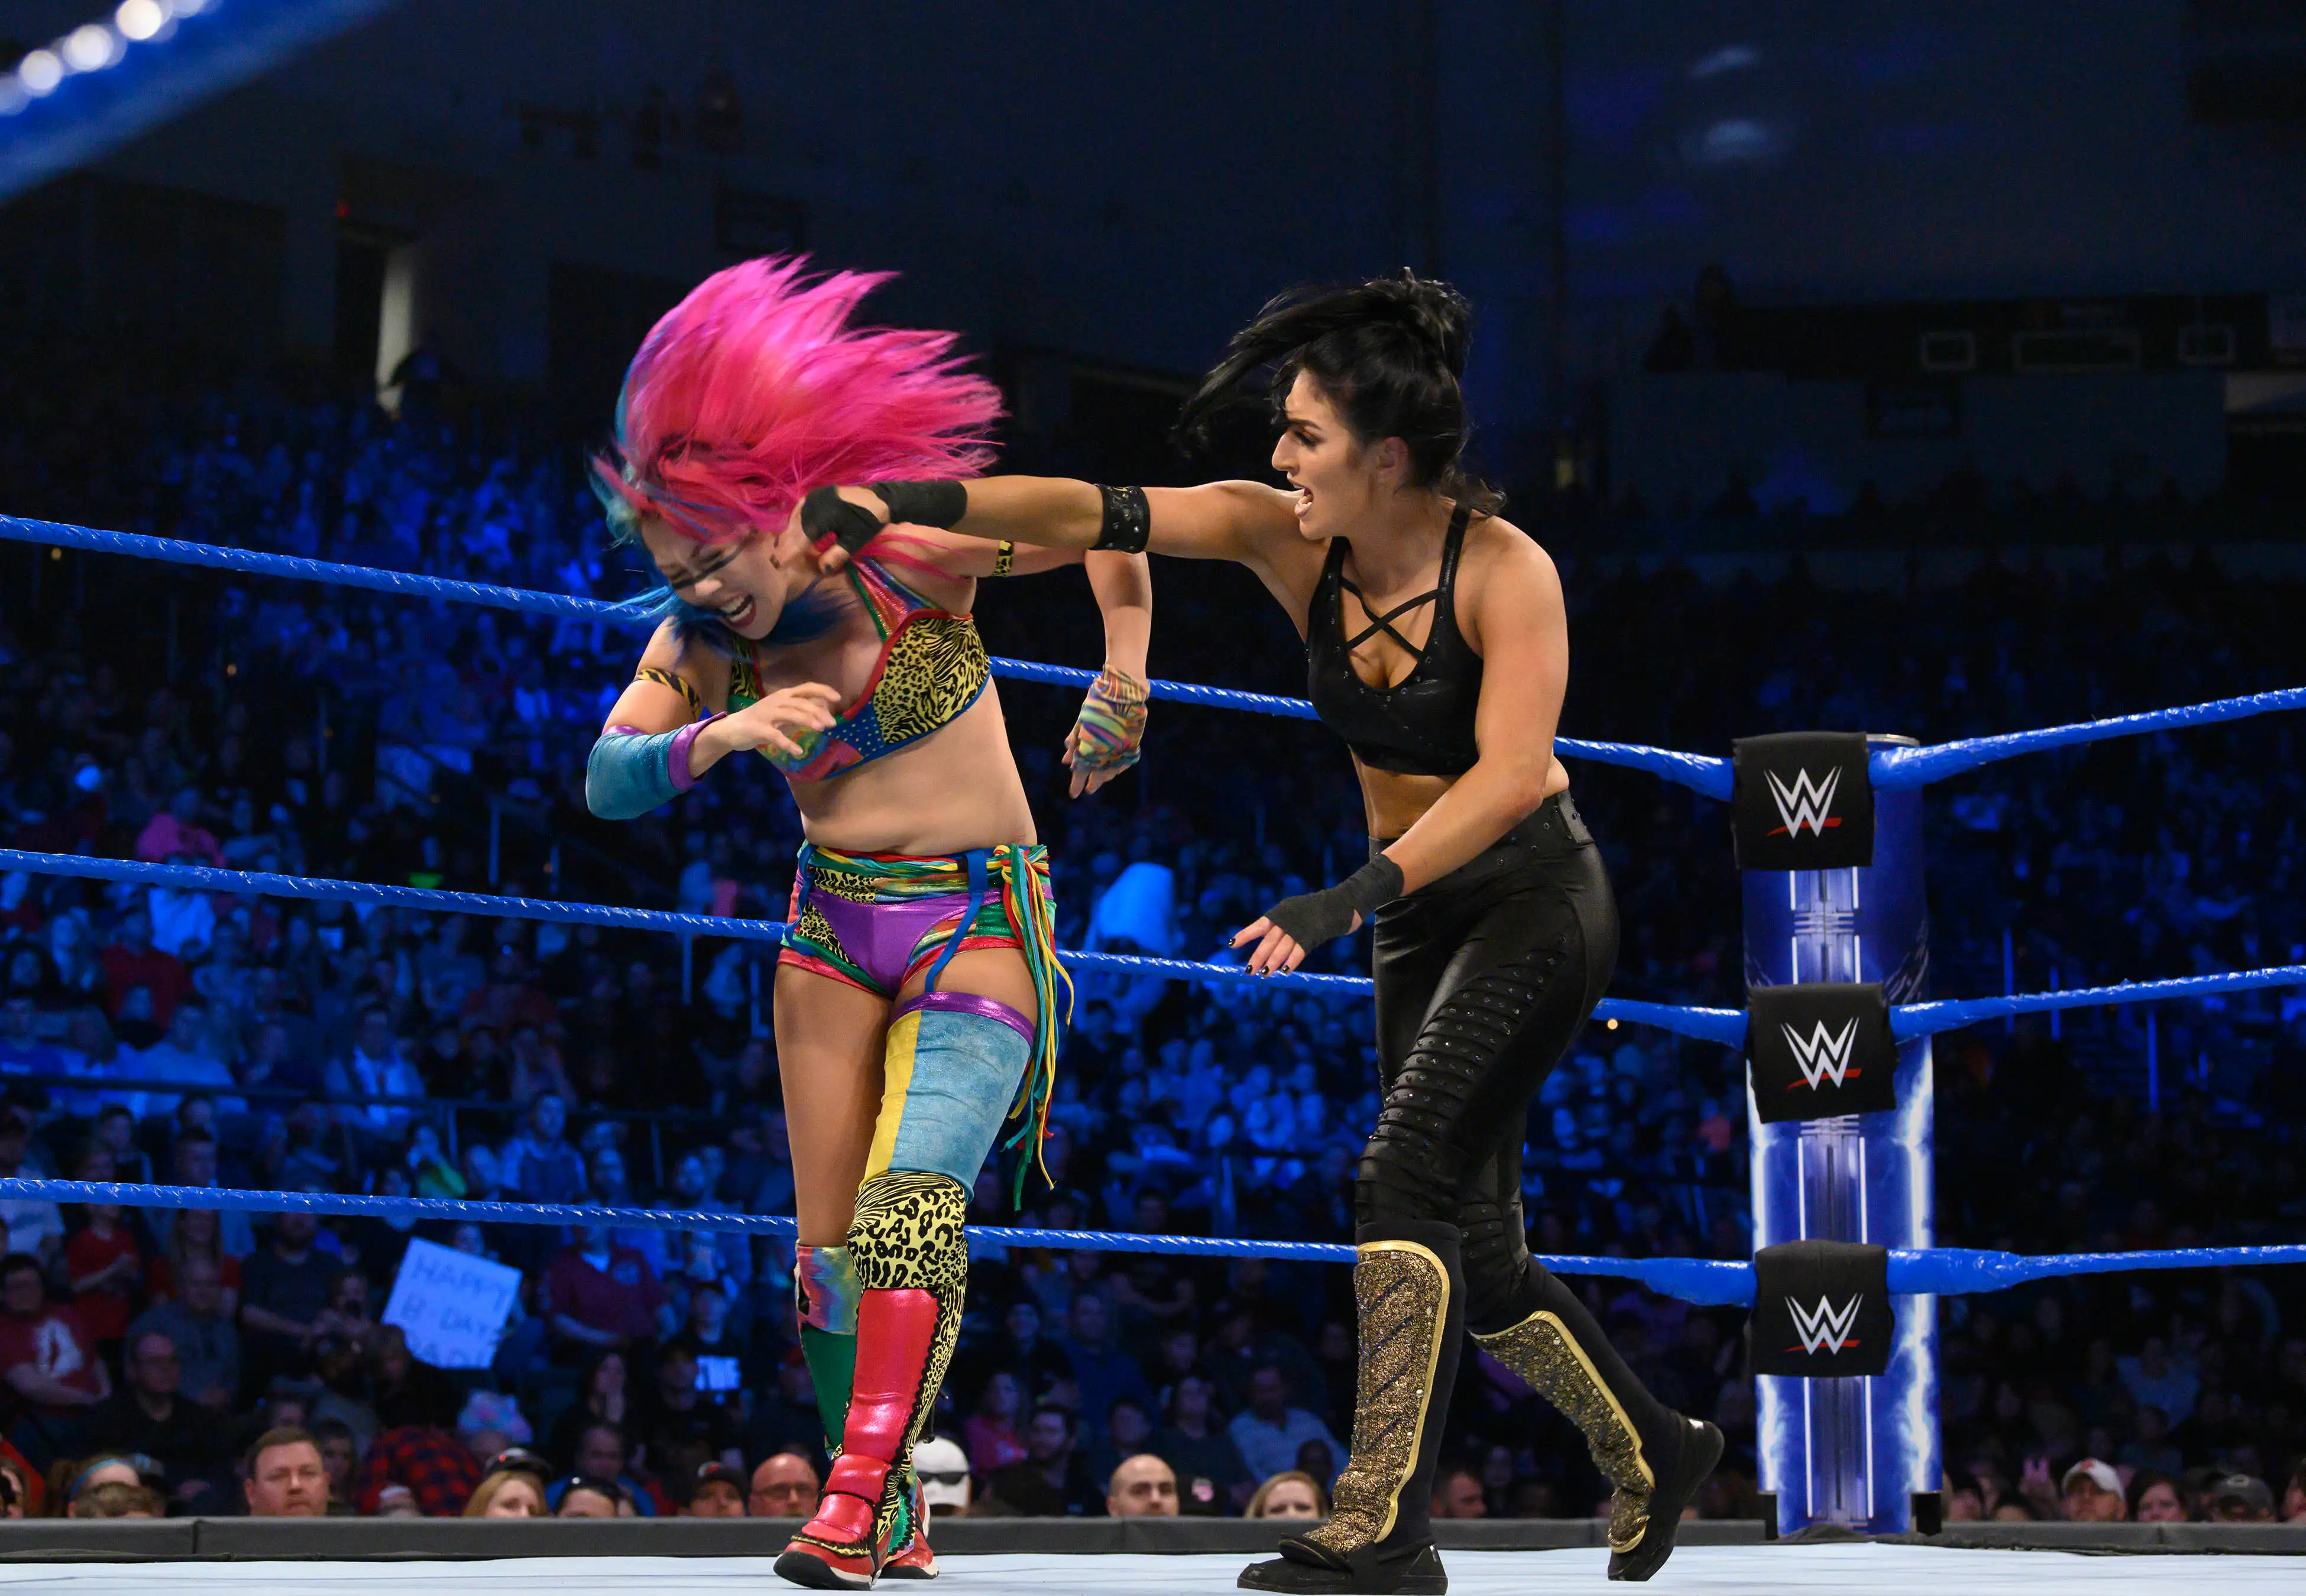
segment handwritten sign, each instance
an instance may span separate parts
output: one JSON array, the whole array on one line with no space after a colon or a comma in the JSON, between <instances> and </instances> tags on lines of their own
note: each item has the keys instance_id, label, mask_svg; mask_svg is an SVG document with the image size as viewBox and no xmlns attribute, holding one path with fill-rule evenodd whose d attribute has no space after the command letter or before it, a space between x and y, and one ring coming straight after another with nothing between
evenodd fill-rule
<instances>
[{"instance_id":1,"label":"handwritten sign","mask_svg":"<svg viewBox=\"0 0 2306 1596\"><path fill-rule=\"evenodd\" d=\"M488 1368L518 1295L519 1270L422 1240L408 1244L382 1320L404 1330L411 1354L423 1362L442 1369Z\"/></svg>"}]
</instances>

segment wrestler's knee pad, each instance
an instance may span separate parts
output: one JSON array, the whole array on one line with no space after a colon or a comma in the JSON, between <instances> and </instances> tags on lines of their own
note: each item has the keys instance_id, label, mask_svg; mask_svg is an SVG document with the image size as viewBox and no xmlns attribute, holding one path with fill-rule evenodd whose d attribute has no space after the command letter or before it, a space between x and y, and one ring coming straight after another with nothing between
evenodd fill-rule
<instances>
[{"instance_id":1,"label":"wrestler's knee pad","mask_svg":"<svg viewBox=\"0 0 2306 1596\"><path fill-rule=\"evenodd\" d=\"M999 1001L964 992L930 992L901 1005L891 1023L885 1051L884 1098L868 1162L868 1175L890 1170L935 1173L949 1176L966 1191L972 1186L1016 1096L1031 1056L1035 1026L1029 1019Z\"/></svg>"},{"instance_id":2,"label":"wrestler's knee pad","mask_svg":"<svg viewBox=\"0 0 2306 1596\"><path fill-rule=\"evenodd\" d=\"M861 1292L923 1290L941 1298L958 1293L967 1280L968 1258L963 1229L968 1191L957 1179L937 1172L888 1171L869 1177L859 1189L849 1236L849 1250Z\"/></svg>"}]
</instances>

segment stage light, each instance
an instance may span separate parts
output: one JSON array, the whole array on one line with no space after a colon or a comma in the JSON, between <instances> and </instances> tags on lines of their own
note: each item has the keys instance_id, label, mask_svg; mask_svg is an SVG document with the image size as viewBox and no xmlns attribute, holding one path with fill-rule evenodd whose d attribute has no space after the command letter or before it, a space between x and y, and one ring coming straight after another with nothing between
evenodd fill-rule
<instances>
[{"instance_id":1,"label":"stage light","mask_svg":"<svg viewBox=\"0 0 2306 1596\"><path fill-rule=\"evenodd\" d=\"M109 66L116 58L117 37L105 25L91 22L76 29L62 41L61 50L64 60L75 72L93 72Z\"/></svg>"},{"instance_id":2,"label":"stage light","mask_svg":"<svg viewBox=\"0 0 2306 1596\"><path fill-rule=\"evenodd\" d=\"M158 0L123 0L115 13L115 21L121 34L132 42L141 42L149 39L158 33L167 20L167 16Z\"/></svg>"},{"instance_id":3,"label":"stage light","mask_svg":"<svg viewBox=\"0 0 2306 1596\"><path fill-rule=\"evenodd\" d=\"M26 55L17 68L17 75L25 91L36 98L44 97L55 90L64 75L63 64L56 55L47 49L36 49Z\"/></svg>"}]
</instances>

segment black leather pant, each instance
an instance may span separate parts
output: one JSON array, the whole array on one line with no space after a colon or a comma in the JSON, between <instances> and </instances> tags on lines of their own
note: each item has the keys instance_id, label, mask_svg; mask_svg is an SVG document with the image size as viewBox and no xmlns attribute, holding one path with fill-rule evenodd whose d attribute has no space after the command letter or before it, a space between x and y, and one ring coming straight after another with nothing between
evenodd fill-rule
<instances>
[{"instance_id":1,"label":"black leather pant","mask_svg":"<svg viewBox=\"0 0 2306 1596\"><path fill-rule=\"evenodd\" d=\"M1553 798L1473 862L1377 912L1373 970L1384 1103L1358 1169L1355 1216L1363 1227L1420 1220L1453 1222L1460 1232L1468 1332L1489 1335L1519 1322L1555 1286L1528 1255L1519 1191L1527 1105L1570 1046L1607 986L1618 954L1618 926L1613 895L1598 850L1565 792Z\"/></svg>"}]
</instances>

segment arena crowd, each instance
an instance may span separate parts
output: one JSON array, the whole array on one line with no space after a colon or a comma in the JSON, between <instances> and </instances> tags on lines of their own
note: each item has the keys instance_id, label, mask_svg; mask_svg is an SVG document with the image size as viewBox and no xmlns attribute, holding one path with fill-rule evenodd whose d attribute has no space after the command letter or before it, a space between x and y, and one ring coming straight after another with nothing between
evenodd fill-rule
<instances>
[{"instance_id":1,"label":"arena crowd","mask_svg":"<svg viewBox=\"0 0 2306 1596\"><path fill-rule=\"evenodd\" d=\"M824 1462L781 1242L722 1234L183 1210L0 1201L0 1506L9 1514L807 1515ZM792 1194L761 944L14 874L0 883L0 1174L779 1214ZM583 812L583 755L638 650L619 629L7 544L1 652L18 686L0 713L0 833L14 848L780 917L799 822L773 773L727 769L647 821L612 827ZM1947 590L1868 593L1587 556L1565 561L1578 655L1564 732L1722 754L1732 736L1823 725L1952 738L2182 703L2306 680L2298 585L2225 573L2208 555L2055 568L2022 554ZM978 1249L962 1345L921 1471L941 1512L1313 1515L1344 1460L1356 1365L1345 1272L1318 1266ZM573 446L536 423L409 402L401 417L247 380L152 397L117 371L61 387L30 379L0 372L0 456L13 513L518 585L625 597L640 579L606 543ZM2143 1012L2117 1009L1939 1038L1938 1241L2035 1252L2296 1240L2306 1227L2306 1000L2273 991ZM1942 1303L1948 1510L1954 1517L2306 1519L2306 1295L2295 1273L2093 1276ZM2296 731L2280 717L2006 763L1938 789L1928 801L1935 995L2078 984L2301 960ZM1023 1224L1334 1241L1350 1237L1350 1172L1376 1102L1367 1007L1292 991L1083 977L1046 1164L1026 1188ZM1206 959L1275 898L1337 876L1363 847L1345 756L1316 727L1160 703L1137 775L1071 804L1055 756L1073 704L1055 689L1006 683L1003 694L1055 866L1061 945ZM1723 1049L1632 1028L1593 1028L1532 1111L1525 1199L1539 1252L1747 1257L1743 1065ZM1611 866L1627 927L1617 995L1722 1006L1741 998L1737 884L1721 807L1644 775L1579 764L1575 792ZM1578 1517L1607 1507L1576 1434L1494 1362L1466 1360L1436 1513ZM1703 1511L1753 1513L1754 1413L1738 1311L1696 1309L1596 1277L1581 1283L1627 1356L1665 1401L1721 1423L1731 1447ZM1297 642L1246 584L1157 566L1156 671L1270 692L1302 691ZM517 1269L519 1297L486 1368L432 1368L384 1318L402 1257L420 1239ZM979 612L995 653L1094 666L1095 613L1076 579L987 584ZM987 1170L975 1217L1010 1219L1007 1171ZM1340 943L1315 966L1352 970L1366 950Z\"/></svg>"}]
</instances>

